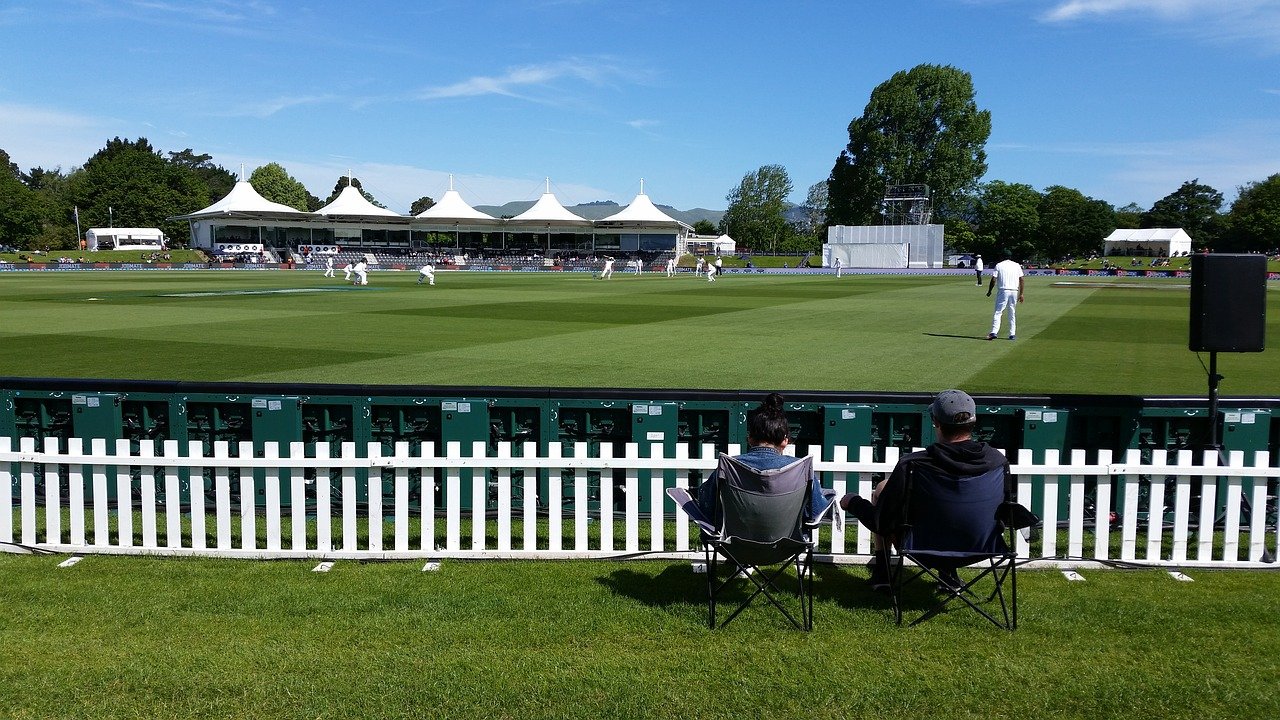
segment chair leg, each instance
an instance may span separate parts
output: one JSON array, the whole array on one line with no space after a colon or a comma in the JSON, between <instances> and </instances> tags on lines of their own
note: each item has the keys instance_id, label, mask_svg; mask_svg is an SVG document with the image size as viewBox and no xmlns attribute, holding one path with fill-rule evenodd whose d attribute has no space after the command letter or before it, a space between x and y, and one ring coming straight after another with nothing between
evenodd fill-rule
<instances>
[{"instance_id":1,"label":"chair leg","mask_svg":"<svg viewBox=\"0 0 1280 720\"><path fill-rule=\"evenodd\" d=\"M708 620L709 628L714 630L716 627L716 593L717 555L714 551L706 552L707 559L706 568L708 588L708 593L709 613Z\"/></svg>"}]
</instances>

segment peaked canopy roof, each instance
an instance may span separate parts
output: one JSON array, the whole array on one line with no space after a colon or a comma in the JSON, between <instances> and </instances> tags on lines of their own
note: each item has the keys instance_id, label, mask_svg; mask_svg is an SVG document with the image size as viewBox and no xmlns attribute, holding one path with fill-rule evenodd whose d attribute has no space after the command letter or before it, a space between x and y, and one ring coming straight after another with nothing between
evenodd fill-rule
<instances>
[{"instance_id":1,"label":"peaked canopy roof","mask_svg":"<svg viewBox=\"0 0 1280 720\"><path fill-rule=\"evenodd\" d=\"M677 226L686 224L669 216L654 205L648 197L641 191L630 204L618 212L601 220L602 223L622 223L642 225L668 225Z\"/></svg>"},{"instance_id":2,"label":"peaked canopy roof","mask_svg":"<svg viewBox=\"0 0 1280 720\"><path fill-rule=\"evenodd\" d=\"M250 214L287 215L300 216L309 214L283 204L268 201L259 194L248 181L242 179L237 182L229 193L220 200L209 206L184 217L195 217L238 214Z\"/></svg>"},{"instance_id":3,"label":"peaked canopy roof","mask_svg":"<svg viewBox=\"0 0 1280 720\"><path fill-rule=\"evenodd\" d=\"M349 184L339 194L333 201L316 211L320 215L370 216L403 217L397 213L387 209L378 207L365 198L359 189Z\"/></svg>"},{"instance_id":4,"label":"peaked canopy roof","mask_svg":"<svg viewBox=\"0 0 1280 720\"><path fill-rule=\"evenodd\" d=\"M414 217L418 218L449 222L458 221L489 223L497 223L498 219L473 208L463 200L457 191L450 188L436 204Z\"/></svg>"},{"instance_id":5,"label":"peaked canopy roof","mask_svg":"<svg viewBox=\"0 0 1280 720\"><path fill-rule=\"evenodd\" d=\"M547 183L547 190L534 205L524 212L510 219L510 223L563 223L588 225L592 222L565 209L550 191L550 183L548 178Z\"/></svg>"}]
</instances>

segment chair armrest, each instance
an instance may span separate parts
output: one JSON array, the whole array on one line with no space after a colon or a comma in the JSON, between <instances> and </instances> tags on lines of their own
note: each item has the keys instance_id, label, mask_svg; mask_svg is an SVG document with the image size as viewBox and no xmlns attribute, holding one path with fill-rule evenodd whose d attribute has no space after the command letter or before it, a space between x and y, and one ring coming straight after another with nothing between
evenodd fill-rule
<instances>
[{"instance_id":1,"label":"chair armrest","mask_svg":"<svg viewBox=\"0 0 1280 720\"><path fill-rule=\"evenodd\" d=\"M812 530L830 519L833 519L842 526L843 524L838 513L836 511L836 505L838 498L835 489L823 489L824 505L817 509L813 519L804 521L804 527Z\"/></svg>"},{"instance_id":2,"label":"chair armrest","mask_svg":"<svg viewBox=\"0 0 1280 720\"><path fill-rule=\"evenodd\" d=\"M1006 526L1016 530L1026 528L1031 528L1039 526L1041 519L1024 506L1018 503L1006 501L997 508L996 518Z\"/></svg>"},{"instance_id":3,"label":"chair armrest","mask_svg":"<svg viewBox=\"0 0 1280 720\"><path fill-rule=\"evenodd\" d=\"M686 488L666 488L666 495L706 534L712 536L718 535L718 531L712 522L707 519Z\"/></svg>"}]
</instances>

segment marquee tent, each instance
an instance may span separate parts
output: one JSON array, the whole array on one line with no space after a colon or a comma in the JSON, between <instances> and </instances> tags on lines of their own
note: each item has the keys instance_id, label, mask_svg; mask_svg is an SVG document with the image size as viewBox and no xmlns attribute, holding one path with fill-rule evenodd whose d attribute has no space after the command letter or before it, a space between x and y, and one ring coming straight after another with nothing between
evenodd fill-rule
<instances>
[{"instance_id":1,"label":"marquee tent","mask_svg":"<svg viewBox=\"0 0 1280 720\"><path fill-rule=\"evenodd\" d=\"M1181 228L1152 228L1148 229L1116 229L1104 240L1104 255L1117 255L1162 256L1166 257L1189 254L1191 249L1191 237Z\"/></svg>"}]
</instances>

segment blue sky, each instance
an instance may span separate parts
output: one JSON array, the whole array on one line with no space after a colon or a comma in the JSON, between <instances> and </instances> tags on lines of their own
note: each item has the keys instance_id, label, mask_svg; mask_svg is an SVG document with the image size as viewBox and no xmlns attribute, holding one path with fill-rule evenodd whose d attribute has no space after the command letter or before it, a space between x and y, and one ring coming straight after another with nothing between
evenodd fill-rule
<instances>
[{"instance_id":1,"label":"blue sky","mask_svg":"<svg viewBox=\"0 0 1280 720\"><path fill-rule=\"evenodd\" d=\"M475 205L537 199L547 177L560 202L630 201L641 186L657 204L719 209L744 174L768 163L786 167L800 202L811 184L824 180L874 87L898 71L923 63L950 64L973 74L978 105L993 115L988 179L1073 187L1118 206L1134 201L1145 207L1194 177L1234 198L1236 187L1280 172L1280 0L851 0L843 2L715 2L568 0L380 2L0 0L0 144L22 168L79 165L113 136L146 137L160 150L196 149L232 170L278 161L323 199L348 168L386 205L403 213L418 196L441 197L452 173L465 199Z\"/></svg>"}]
</instances>

